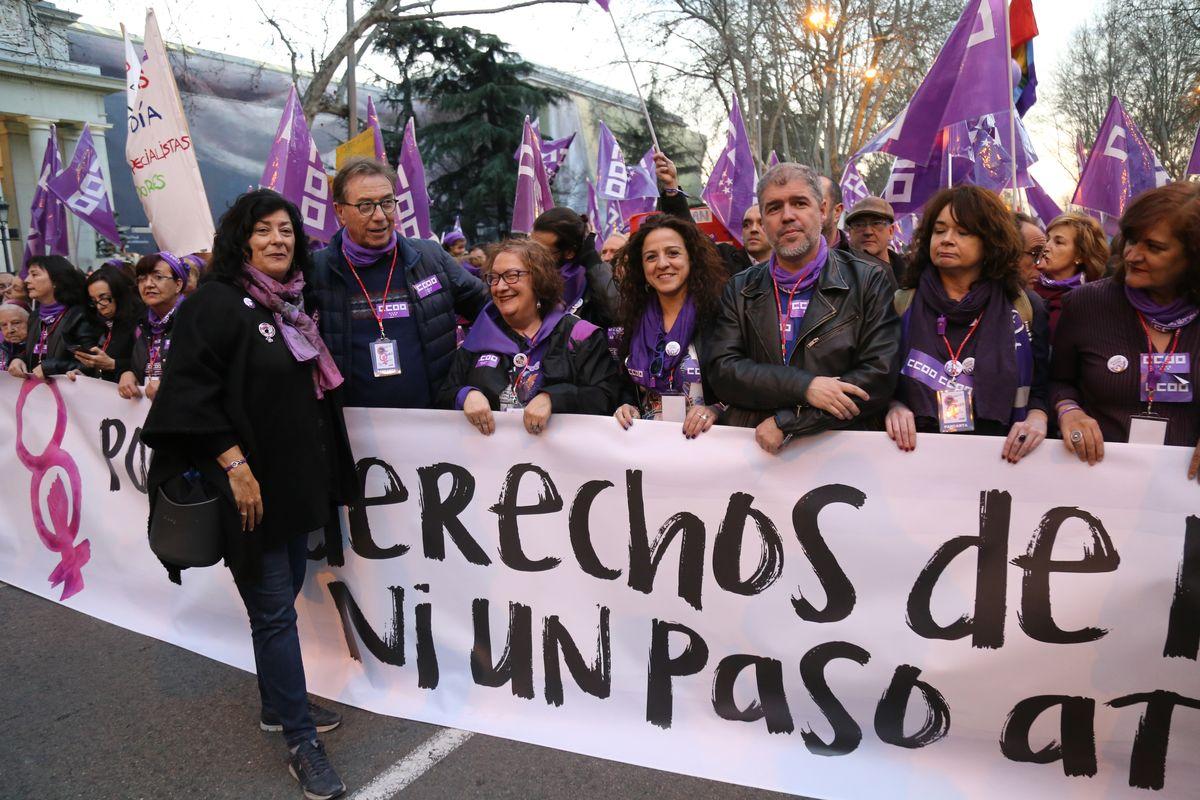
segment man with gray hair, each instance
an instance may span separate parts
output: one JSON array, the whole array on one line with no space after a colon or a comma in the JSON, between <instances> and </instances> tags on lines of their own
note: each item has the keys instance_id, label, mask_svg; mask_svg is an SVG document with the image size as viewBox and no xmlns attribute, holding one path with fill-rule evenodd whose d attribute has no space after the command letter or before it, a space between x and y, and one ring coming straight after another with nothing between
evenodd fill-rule
<instances>
[{"instance_id":1,"label":"man with gray hair","mask_svg":"<svg viewBox=\"0 0 1200 800\"><path fill-rule=\"evenodd\" d=\"M756 428L756 441L764 451L776 455L791 438L833 429L864 428L887 408L898 378L900 323L894 310L892 288L882 269L849 252L831 249L821 231L828 210L818 174L811 167L784 162L770 169L759 181L757 191L764 232L774 251L770 259L733 277L726 286L711 337L709 362L705 365L719 399L730 407L724 418L727 424Z\"/></svg>"},{"instance_id":2,"label":"man with gray hair","mask_svg":"<svg viewBox=\"0 0 1200 800\"><path fill-rule=\"evenodd\" d=\"M327 247L315 253L305 289L311 311L318 313L320 332L344 379L344 403L349 407L429 408L446 376L457 344L457 318L474 320L489 298L485 286L435 241L399 236L396 229L395 175L385 163L365 158L352 158L345 163L333 180L334 210L342 226Z\"/></svg>"}]
</instances>

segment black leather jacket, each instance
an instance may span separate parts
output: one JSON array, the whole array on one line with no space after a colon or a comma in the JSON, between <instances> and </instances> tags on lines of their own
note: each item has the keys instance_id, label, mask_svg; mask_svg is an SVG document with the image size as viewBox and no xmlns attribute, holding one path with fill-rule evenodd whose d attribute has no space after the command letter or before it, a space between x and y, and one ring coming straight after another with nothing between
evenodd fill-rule
<instances>
[{"instance_id":1,"label":"black leather jacket","mask_svg":"<svg viewBox=\"0 0 1200 800\"><path fill-rule=\"evenodd\" d=\"M89 349L98 345L101 338L101 330L88 317L83 306L75 306L66 309L47 337L47 351L43 357L34 352L42 331L42 322L36 310L30 315L25 350L22 357L29 371L40 365L45 376L59 375L75 370L90 374L74 356L75 351Z\"/></svg>"},{"instance_id":2,"label":"black leather jacket","mask_svg":"<svg viewBox=\"0 0 1200 800\"><path fill-rule=\"evenodd\" d=\"M704 368L720 399L731 407L721 420L726 424L752 428L773 414L786 435L806 435L832 429L863 428L886 409L899 379L901 323L895 312L890 278L883 269L848 252L832 249L800 328L799 342L788 365L783 364L775 291L767 263L756 265L733 277L726 287L714 327L709 361ZM813 378L820 376L836 377L865 389L871 400L855 400L862 413L852 421L841 421L824 411L807 406L805 395Z\"/></svg>"}]
</instances>

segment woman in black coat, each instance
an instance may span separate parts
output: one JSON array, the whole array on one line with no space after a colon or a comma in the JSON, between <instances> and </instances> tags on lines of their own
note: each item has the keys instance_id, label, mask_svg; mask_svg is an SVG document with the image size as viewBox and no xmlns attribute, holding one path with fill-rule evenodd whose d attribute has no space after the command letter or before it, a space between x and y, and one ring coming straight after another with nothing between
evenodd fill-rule
<instances>
[{"instance_id":1,"label":"woman in black coat","mask_svg":"<svg viewBox=\"0 0 1200 800\"><path fill-rule=\"evenodd\" d=\"M111 264L105 264L96 270L87 278L86 289L89 297L88 320L103 333L97 346L90 349L78 351L76 357L87 374L116 384L121 375L129 370L138 320L145 312L133 282L123 270Z\"/></svg>"},{"instance_id":2,"label":"woman in black coat","mask_svg":"<svg viewBox=\"0 0 1200 800\"><path fill-rule=\"evenodd\" d=\"M88 321L85 309L84 275L62 255L33 256L29 261L26 283L30 299L38 303L30 320L25 352L22 357L11 359L8 372L17 377L48 377L83 369L74 353L97 346L100 336L99 330Z\"/></svg>"},{"instance_id":3,"label":"woman in black coat","mask_svg":"<svg viewBox=\"0 0 1200 800\"><path fill-rule=\"evenodd\" d=\"M541 434L553 413L608 414L615 408L620 391L619 370L609 351L606 331L565 311L562 305L562 282L553 253L533 240L509 240L494 248L482 273L494 300L483 309L455 357L439 396L439 407L461 409L471 423L487 436L494 431L493 411L520 411L529 434Z\"/></svg>"},{"instance_id":4,"label":"woman in black coat","mask_svg":"<svg viewBox=\"0 0 1200 800\"><path fill-rule=\"evenodd\" d=\"M142 441L155 451L148 478L152 507L162 486L196 470L228 500L224 535L226 560L249 615L262 703L261 728L282 731L290 750L289 767L311 797L333 797L345 790L315 734L339 725L339 715L308 703L294 605L305 575L309 533L325 526L334 510L353 490L353 464L336 390L343 380L300 300L310 253L298 209L275 192L263 189L242 194L222 218L216 234L212 267L202 286L181 305L175 322L171 359L142 433Z\"/></svg>"}]
</instances>

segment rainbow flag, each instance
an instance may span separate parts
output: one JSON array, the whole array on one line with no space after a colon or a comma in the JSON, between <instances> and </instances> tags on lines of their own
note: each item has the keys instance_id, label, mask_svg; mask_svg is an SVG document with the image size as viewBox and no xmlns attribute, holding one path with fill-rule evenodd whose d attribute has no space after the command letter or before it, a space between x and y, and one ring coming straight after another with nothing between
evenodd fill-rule
<instances>
[{"instance_id":1,"label":"rainbow flag","mask_svg":"<svg viewBox=\"0 0 1200 800\"><path fill-rule=\"evenodd\" d=\"M1033 40L1039 33L1032 5L1032 0L1012 0L1009 11L1012 57L1019 67L1021 72L1019 81L1014 82L1014 104L1022 118L1037 100L1037 79L1035 65Z\"/></svg>"}]
</instances>

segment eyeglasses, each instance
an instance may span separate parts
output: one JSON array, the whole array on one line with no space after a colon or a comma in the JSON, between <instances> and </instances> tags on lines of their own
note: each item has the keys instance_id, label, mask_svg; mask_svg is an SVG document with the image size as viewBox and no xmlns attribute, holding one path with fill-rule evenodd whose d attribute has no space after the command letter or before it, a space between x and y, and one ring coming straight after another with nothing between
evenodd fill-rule
<instances>
[{"instance_id":1,"label":"eyeglasses","mask_svg":"<svg viewBox=\"0 0 1200 800\"><path fill-rule=\"evenodd\" d=\"M861 231L867 228L880 229L890 226L893 223L883 218L875 218L871 219L858 219L853 221L848 224L848 229L856 231Z\"/></svg>"},{"instance_id":2,"label":"eyeglasses","mask_svg":"<svg viewBox=\"0 0 1200 800\"><path fill-rule=\"evenodd\" d=\"M1034 247L1024 253L1031 258L1035 264L1039 263L1046 255L1045 247Z\"/></svg>"},{"instance_id":3,"label":"eyeglasses","mask_svg":"<svg viewBox=\"0 0 1200 800\"><path fill-rule=\"evenodd\" d=\"M353 204L340 204L343 205L353 205L362 217L367 217L373 216L375 209L379 208L385 215L389 216L394 213L396 206L396 200L393 196L377 201L372 201L366 200Z\"/></svg>"},{"instance_id":4,"label":"eyeglasses","mask_svg":"<svg viewBox=\"0 0 1200 800\"><path fill-rule=\"evenodd\" d=\"M140 286L148 282L152 281L157 284L164 284L172 281L177 280L173 274L167 275L156 273L151 273L137 276L136 283Z\"/></svg>"},{"instance_id":5,"label":"eyeglasses","mask_svg":"<svg viewBox=\"0 0 1200 800\"><path fill-rule=\"evenodd\" d=\"M113 304L114 298L110 295L102 295L89 301L89 306L96 308Z\"/></svg>"},{"instance_id":6,"label":"eyeglasses","mask_svg":"<svg viewBox=\"0 0 1200 800\"><path fill-rule=\"evenodd\" d=\"M497 286L502 278L506 285L515 285L521 277L531 273L527 270L509 270L503 273L488 272L484 276L484 280L488 286Z\"/></svg>"},{"instance_id":7,"label":"eyeglasses","mask_svg":"<svg viewBox=\"0 0 1200 800\"><path fill-rule=\"evenodd\" d=\"M655 349L655 356L650 365L650 373L653 378L661 378L663 373L666 342L666 334L660 331Z\"/></svg>"}]
</instances>

